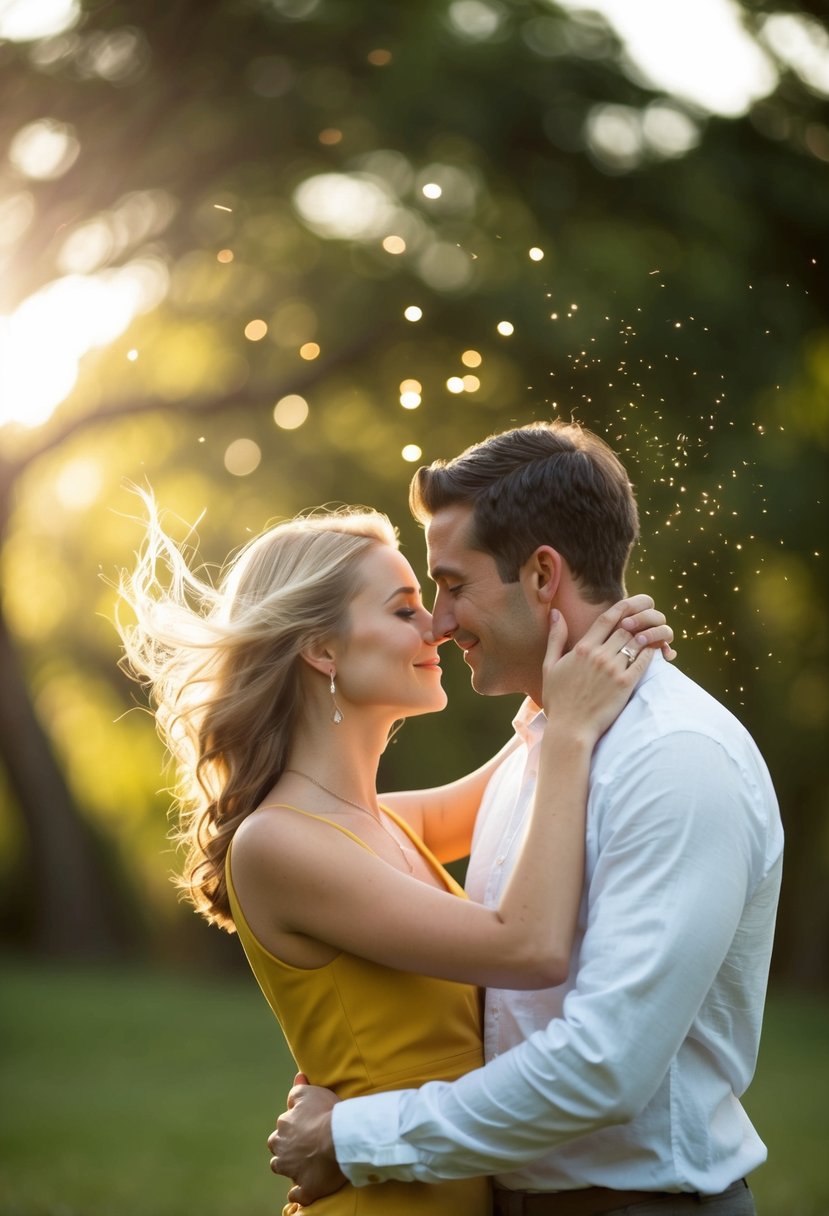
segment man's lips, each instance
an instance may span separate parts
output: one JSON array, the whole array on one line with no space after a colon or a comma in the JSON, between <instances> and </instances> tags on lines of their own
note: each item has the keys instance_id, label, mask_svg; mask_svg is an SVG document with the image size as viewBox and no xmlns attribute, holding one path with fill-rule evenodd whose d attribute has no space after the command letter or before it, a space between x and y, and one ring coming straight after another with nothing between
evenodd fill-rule
<instances>
[{"instance_id":1,"label":"man's lips","mask_svg":"<svg viewBox=\"0 0 829 1216\"><path fill-rule=\"evenodd\" d=\"M462 650L465 655L477 646L478 642L478 639L472 640L461 640L454 638L455 642Z\"/></svg>"}]
</instances>

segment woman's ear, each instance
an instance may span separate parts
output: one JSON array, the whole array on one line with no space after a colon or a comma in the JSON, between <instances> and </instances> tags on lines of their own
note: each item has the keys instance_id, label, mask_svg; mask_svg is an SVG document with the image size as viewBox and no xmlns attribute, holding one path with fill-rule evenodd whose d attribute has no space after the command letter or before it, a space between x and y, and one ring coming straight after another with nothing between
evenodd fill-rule
<instances>
[{"instance_id":1,"label":"woman's ear","mask_svg":"<svg viewBox=\"0 0 829 1216\"><path fill-rule=\"evenodd\" d=\"M549 546L539 546L522 567L521 576L530 593L538 598L539 602L547 606L551 605L560 587L563 569L563 559L557 550Z\"/></svg>"},{"instance_id":2,"label":"woman's ear","mask_svg":"<svg viewBox=\"0 0 829 1216\"><path fill-rule=\"evenodd\" d=\"M315 670L329 677L333 667L336 667L335 656L329 640L314 643L302 649L298 656Z\"/></svg>"}]
</instances>

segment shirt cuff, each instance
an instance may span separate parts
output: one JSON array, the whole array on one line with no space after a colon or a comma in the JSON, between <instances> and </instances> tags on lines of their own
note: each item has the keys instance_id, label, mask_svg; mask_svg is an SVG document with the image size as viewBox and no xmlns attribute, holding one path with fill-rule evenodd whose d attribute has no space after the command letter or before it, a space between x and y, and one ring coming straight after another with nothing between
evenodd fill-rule
<instances>
[{"instance_id":1,"label":"shirt cuff","mask_svg":"<svg viewBox=\"0 0 829 1216\"><path fill-rule=\"evenodd\" d=\"M413 1168L417 1162L417 1151L398 1137L401 1103L411 1091L395 1091L387 1093L374 1094L342 1101L333 1106L331 1128L336 1156L340 1168L351 1184L358 1187L390 1180L415 1181Z\"/></svg>"}]
</instances>

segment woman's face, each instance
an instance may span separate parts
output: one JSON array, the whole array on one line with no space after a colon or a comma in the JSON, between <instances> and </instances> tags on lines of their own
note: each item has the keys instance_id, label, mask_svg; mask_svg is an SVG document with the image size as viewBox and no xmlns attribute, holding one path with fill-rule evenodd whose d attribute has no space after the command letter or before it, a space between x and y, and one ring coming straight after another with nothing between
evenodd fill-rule
<instances>
[{"instance_id":1,"label":"woman's face","mask_svg":"<svg viewBox=\"0 0 829 1216\"><path fill-rule=\"evenodd\" d=\"M417 581L409 564L396 549L379 544L372 547L361 563L362 587L349 606L347 635L335 648L335 659L338 702L388 709L394 717L404 717L441 710L447 699L441 683L441 671L436 642L432 634L432 619L422 602Z\"/></svg>"}]
</instances>

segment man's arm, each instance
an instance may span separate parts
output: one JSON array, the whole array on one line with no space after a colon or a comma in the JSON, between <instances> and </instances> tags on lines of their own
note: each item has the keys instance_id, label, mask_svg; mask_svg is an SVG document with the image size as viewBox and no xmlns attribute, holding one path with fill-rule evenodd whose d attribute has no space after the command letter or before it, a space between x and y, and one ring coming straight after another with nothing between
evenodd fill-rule
<instances>
[{"instance_id":1,"label":"man's arm","mask_svg":"<svg viewBox=\"0 0 829 1216\"><path fill-rule=\"evenodd\" d=\"M732 943L751 885L755 883L763 791L750 787L745 776L714 741L690 732L645 747L614 783L602 825L600 854L589 892L589 920L581 954L577 990L568 995L564 1014L518 1047L453 1083L431 1082L418 1090L367 1096L338 1103L332 1111L331 1130L340 1167L354 1185L389 1179L432 1181L509 1170L578 1135L636 1117L652 1097L681 1044ZM754 959L761 986L767 958Z\"/></svg>"}]
</instances>

